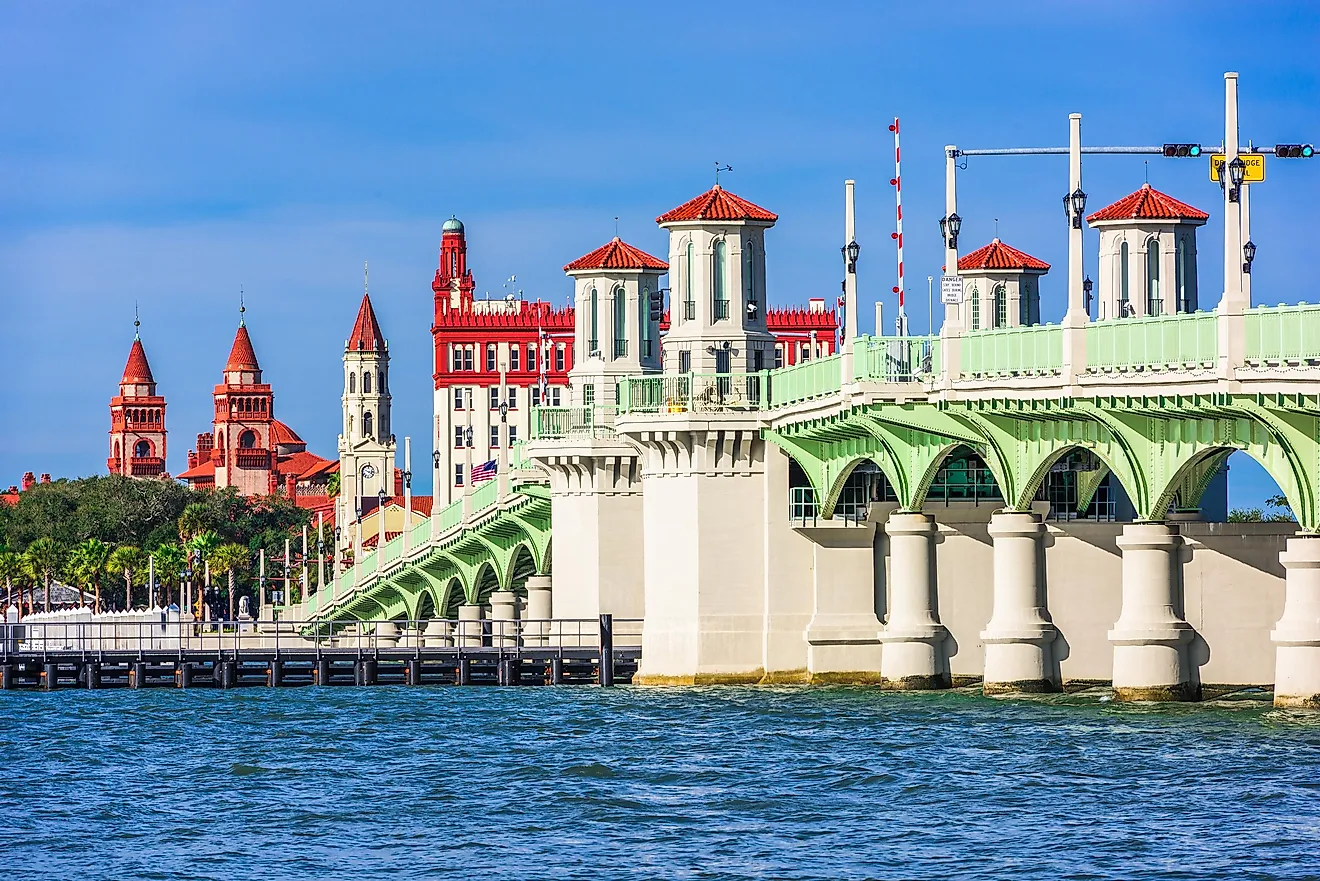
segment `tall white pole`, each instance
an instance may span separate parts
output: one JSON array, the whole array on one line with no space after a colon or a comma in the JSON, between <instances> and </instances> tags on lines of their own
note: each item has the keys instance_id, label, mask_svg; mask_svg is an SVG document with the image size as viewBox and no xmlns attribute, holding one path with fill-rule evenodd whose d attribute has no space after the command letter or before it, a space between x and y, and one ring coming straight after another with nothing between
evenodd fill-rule
<instances>
[{"instance_id":1,"label":"tall white pole","mask_svg":"<svg viewBox=\"0 0 1320 881\"><path fill-rule=\"evenodd\" d=\"M1252 295L1252 275L1242 270L1245 263L1245 253L1243 249L1247 243L1251 241L1250 220L1250 195L1251 185L1244 183L1240 189L1239 203L1240 209L1240 231L1239 236L1243 247L1238 250L1238 264L1240 284L1244 308L1250 308L1253 302Z\"/></svg>"},{"instance_id":2,"label":"tall white pole","mask_svg":"<svg viewBox=\"0 0 1320 881\"><path fill-rule=\"evenodd\" d=\"M928 336L933 334L933 276L928 276Z\"/></svg>"},{"instance_id":3,"label":"tall white pole","mask_svg":"<svg viewBox=\"0 0 1320 881\"><path fill-rule=\"evenodd\" d=\"M262 618L271 613L272 620L273 619L268 602L268 596L266 582L266 565L265 548L259 549L259 584L261 613Z\"/></svg>"},{"instance_id":4,"label":"tall white pole","mask_svg":"<svg viewBox=\"0 0 1320 881\"><path fill-rule=\"evenodd\" d=\"M410 437L406 436L404 446L404 468L406 476L404 483L404 544L406 550L409 546L411 535L412 518L411 495L411 448Z\"/></svg>"},{"instance_id":5,"label":"tall white pole","mask_svg":"<svg viewBox=\"0 0 1320 881\"><path fill-rule=\"evenodd\" d=\"M146 609L149 610L153 607L153 602L155 590L154 554L149 556L149 566Z\"/></svg>"},{"instance_id":6,"label":"tall white pole","mask_svg":"<svg viewBox=\"0 0 1320 881\"><path fill-rule=\"evenodd\" d=\"M964 303L944 303L945 310L941 330L943 346L942 360L947 377L957 377L960 371L960 349L956 339L963 334ZM945 221L957 215L956 180L956 167L958 151L956 145L946 145L944 149L945 155ZM943 275L956 276L958 272L958 254L957 239L946 233Z\"/></svg>"},{"instance_id":7,"label":"tall white pole","mask_svg":"<svg viewBox=\"0 0 1320 881\"><path fill-rule=\"evenodd\" d=\"M507 382L507 359L502 359L499 364L499 389L500 403L499 452L497 468L497 498L502 499L509 494L509 477L508 473L509 453L509 436L507 418L508 387Z\"/></svg>"},{"instance_id":8,"label":"tall white pole","mask_svg":"<svg viewBox=\"0 0 1320 881\"><path fill-rule=\"evenodd\" d=\"M895 118L891 128L894 135L895 165L895 176L892 182L895 188L896 208L896 223L894 236L897 250L897 283L894 290L898 298L898 310L896 324L896 333L900 336L908 336L908 325L905 304L905 279L903 253L903 217L901 203L901 163L899 118Z\"/></svg>"},{"instance_id":9,"label":"tall white pole","mask_svg":"<svg viewBox=\"0 0 1320 881\"><path fill-rule=\"evenodd\" d=\"M1069 385L1085 370L1085 327L1089 319L1086 309L1083 281L1083 236L1084 212L1077 213L1069 200L1068 216L1068 305L1062 324L1062 380ZM1069 114L1069 168L1067 196L1082 190L1081 154L1081 113Z\"/></svg>"},{"instance_id":10,"label":"tall white pole","mask_svg":"<svg viewBox=\"0 0 1320 881\"><path fill-rule=\"evenodd\" d=\"M840 361L841 381L845 386L855 382L853 340L857 335L857 288L855 266L846 258L847 248L855 239L855 181L845 180L845 231L844 242L845 264L844 291L844 333L842 341L843 350ZM813 343L812 358L816 357ZM881 329L877 328L877 334L882 333Z\"/></svg>"},{"instance_id":11,"label":"tall white pole","mask_svg":"<svg viewBox=\"0 0 1320 881\"><path fill-rule=\"evenodd\" d=\"M318 554L317 558L318 562L317 571L318 576L317 581L317 585L318 593L324 589L326 583L323 551L325 535L324 532L324 519L322 511L318 511L317 518L317 548Z\"/></svg>"},{"instance_id":12,"label":"tall white pole","mask_svg":"<svg viewBox=\"0 0 1320 881\"><path fill-rule=\"evenodd\" d=\"M1232 190L1228 169L1230 164L1238 155L1238 73L1228 71L1225 75L1225 139L1224 148L1225 164L1221 174L1224 196L1224 291L1220 306L1220 312L1239 313L1249 305L1245 300L1242 282L1243 240L1241 214L1239 210L1240 203L1231 200Z\"/></svg>"},{"instance_id":13,"label":"tall white pole","mask_svg":"<svg viewBox=\"0 0 1320 881\"><path fill-rule=\"evenodd\" d=\"M308 529L305 523L302 528L301 538L302 546L301 594L303 601L307 599L309 593L310 579L310 574L308 566Z\"/></svg>"}]
</instances>

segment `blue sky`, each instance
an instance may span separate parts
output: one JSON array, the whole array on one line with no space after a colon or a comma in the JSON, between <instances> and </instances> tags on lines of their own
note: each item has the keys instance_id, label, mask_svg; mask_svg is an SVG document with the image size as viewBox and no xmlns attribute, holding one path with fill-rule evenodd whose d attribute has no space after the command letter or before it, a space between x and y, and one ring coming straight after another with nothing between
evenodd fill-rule
<instances>
[{"instance_id":1,"label":"blue sky","mask_svg":"<svg viewBox=\"0 0 1320 881\"><path fill-rule=\"evenodd\" d=\"M734 165L726 187L781 214L768 242L770 300L786 304L837 291L843 178L858 180L861 296L893 303L892 117L902 117L907 266L913 330L925 328L925 275L939 275L944 143L968 147L1064 145L1069 111L1083 112L1083 141L1096 145L1220 140L1223 71L1241 71L1242 135L1259 143L1320 141L1320 5L1297 3L918 4L500 3L133 3L4 4L0 21L0 275L9 362L19 367L0 393L0 486L29 470L71 476L104 471L108 409L132 339L135 300L152 368L169 404L170 470L181 471L196 433L210 429L210 397L234 334L239 285L247 290L248 324L280 416L323 455L333 455L339 425L340 357L360 299L362 262L370 260L373 298L394 354L395 431L426 442L431 415L429 318L441 222L454 213L466 222L477 291L501 295L511 274L528 297L564 303L571 289L560 267L610 238L617 214L624 239L660 255L666 243L652 218L709 187L715 160ZM999 236L1056 266L1042 287L1044 320L1062 315L1066 234L1058 199L1066 186L1065 158L973 159L959 179L964 251ZM1272 163L1268 182L1252 191L1258 303L1307 300L1301 281L1315 278L1314 207L1320 200L1320 160ZM1199 239L1202 300L1211 307L1222 285L1218 192L1201 161L1151 159L1150 183L1213 214ZM1146 174L1142 157L1088 157L1083 178L1096 208L1134 190ZM1275 490L1259 468L1237 456L1231 476L1232 504L1256 503Z\"/></svg>"}]
</instances>

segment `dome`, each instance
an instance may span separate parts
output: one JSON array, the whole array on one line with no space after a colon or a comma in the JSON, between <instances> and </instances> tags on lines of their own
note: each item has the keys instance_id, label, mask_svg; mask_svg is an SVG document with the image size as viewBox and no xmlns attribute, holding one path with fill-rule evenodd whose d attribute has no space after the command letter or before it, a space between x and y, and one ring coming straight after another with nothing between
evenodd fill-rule
<instances>
[{"instance_id":1,"label":"dome","mask_svg":"<svg viewBox=\"0 0 1320 881\"><path fill-rule=\"evenodd\" d=\"M442 228L443 233L455 232L462 233L464 230L464 224L452 215L449 220L445 221Z\"/></svg>"}]
</instances>

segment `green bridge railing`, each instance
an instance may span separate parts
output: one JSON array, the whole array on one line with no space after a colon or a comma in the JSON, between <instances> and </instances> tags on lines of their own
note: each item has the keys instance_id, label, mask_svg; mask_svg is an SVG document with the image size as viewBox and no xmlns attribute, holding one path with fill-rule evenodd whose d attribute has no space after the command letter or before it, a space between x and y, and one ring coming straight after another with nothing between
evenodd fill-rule
<instances>
[{"instance_id":1,"label":"green bridge railing","mask_svg":"<svg viewBox=\"0 0 1320 881\"><path fill-rule=\"evenodd\" d=\"M1215 367L1218 357L1218 330L1216 314L1199 312L1170 316L1114 319L1088 324L1085 328L1086 361L1089 370L1177 370Z\"/></svg>"},{"instance_id":2,"label":"green bridge railing","mask_svg":"<svg viewBox=\"0 0 1320 881\"><path fill-rule=\"evenodd\" d=\"M1255 365L1279 363L1320 361L1320 305L1302 303L1291 306L1256 307L1245 314L1245 357L1248 363Z\"/></svg>"},{"instance_id":3,"label":"green bridge railing","mask_svg":"<svg viewBox=\"0 0 1320 881\"><path fill-rule=\"evenodd\" d=\"M961 373L980 376L1046 375L1062 372L1063 352L1062 328L1054 325L1033 325L999 329L969 332L960 338Z\"/></svg>"}]
</instances>

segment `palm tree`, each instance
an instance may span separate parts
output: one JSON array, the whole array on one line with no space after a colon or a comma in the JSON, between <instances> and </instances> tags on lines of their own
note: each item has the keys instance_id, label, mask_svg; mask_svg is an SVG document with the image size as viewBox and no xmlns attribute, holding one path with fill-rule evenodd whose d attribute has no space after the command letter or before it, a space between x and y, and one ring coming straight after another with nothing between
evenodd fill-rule
<instances>
[{"instance_id":1,"label":"palm tree","mask_svg":"<svg viewBox=\"0 0 1320 881\"><path fill-rule=\"evenodd\" d=\"M79 585L81 595L83 587L90 586L94 589L94 610L99 613L101 609L101 582L111 551L111 547L94 538L85 541L75 547L70 557L68 569L72 580Z\"/></svg>"},{"instance_id":2,"label":"palm tree","mask_svg":"<svg viewBox=\"0 0 1320 881\"><path fill-rule=\"evenodd\" d=\"M195 502L187 505L182 512L178 522L178 528L180 541L186 544L199 535L209 530L210 521L210 511L206 505L202 503Z\"/></svg>"},{"instance_id":3,"label":"palm tree","mask_svg":"<svg viewBox=\"0 0 1320 881\"><path fill-rule=\"evenodd\" d=\"M194 573L200 573L212 554L223 543L216 532L208 530L204 530L191 536L185 545L185 549L194 557ZM194 592L194 603L201 603L203 591ZM196 615L199 610L195 608L188 611Z\"/></svg>"},{"instance_id":4,"label":"palm tree","mask_svg":"<svg viewBox=\"0 0 1320 881\"><path fill-rule=\"evenodd\" d=\"M25 573L22 555L9 551L0 551L0 578L4 579L8 604L13 604L14 582L19 581L20 587L19 606L21 610L22 596L22 580Z\"/></svg>"},{"instance_id":5,"label":"palm tree","mask_svg":"<svg viewBox=\"0 0 1320 881\"><path fill-rule=\"evenodd\" d=\"M178 585L185 562L185 550L177 544L171 542L159 545L154 552L156 563L157 578L166 586L165 606L168 606L173 600L171 587Z\"/></svg>"},{"instance_id":6,"label":"palm tree","mask_svg":"<svg viewBox=\"0 0 1320 881\"><path fill-rule=\"evenodd\" d=\"M44 611L50 612L50 597L52 577L62 568L63 552L53 539L47 536L39 538L31 543L23 556L29 575L35 580L42 580L45 588Z\"/></svg>"},{"instance_id":7,"label":"palm tree","mask_svg":"<svg viewBox=\"0 0 1320 881\"><path fill-rule=\"evenodd\" d=\"M143 571L147 565L147 556L139 547L132 545L120 545L111 553L107 563L107 570L116 573L122 573L125 585L125 610L131 610L131 592L134 575Z\"/></svg>"},{"instance_id":8,"label":"palm tree","mask_svg":"<svg viewBox=\"0 0 1320 881\"><path fill-rule=\"evenodd\" d=\"M236 579L238 570L245 568L249 562L250 552L246 547L233 543L229 543L216 548L209 558L210 565L214 573L227 575L229 619L234 621L235 613L235 601Z\"/></svg>"},{"instance_id":9,"label":"palm tree","mask_svg":"<svg viewBox=\"0 0 1320 881\"><path fill-rule=\"evenodd\" d=\"M327 481L327 496L331 499L335 499L340 494L342 485L340 472L336 471L330 475Z\"/></svg>"}]
</instances>

